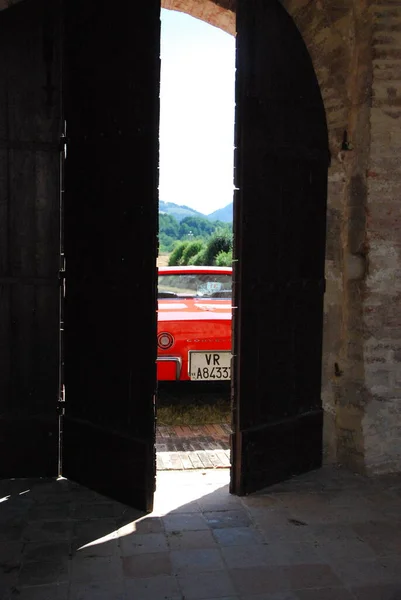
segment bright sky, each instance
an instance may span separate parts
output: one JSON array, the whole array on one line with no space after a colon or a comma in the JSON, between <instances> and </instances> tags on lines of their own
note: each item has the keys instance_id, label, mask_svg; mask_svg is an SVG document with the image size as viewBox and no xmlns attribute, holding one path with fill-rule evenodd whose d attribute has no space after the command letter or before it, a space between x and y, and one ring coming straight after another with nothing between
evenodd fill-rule
<instances>
[{"instance_id":1,"label":"bright sky","mask_svg":"<svg viewBox=\"0 0 401 600\"><path fill-rule=\"evenodd\" d=\"M160 171L159 198L164 201L187 205L203 213L208 214L232 202L233 194L234 85L235 75L235 41L234 37L210 25L180 12L161 9L162 32L161 37L161 56Z\"/></svg>"}]
</instances>

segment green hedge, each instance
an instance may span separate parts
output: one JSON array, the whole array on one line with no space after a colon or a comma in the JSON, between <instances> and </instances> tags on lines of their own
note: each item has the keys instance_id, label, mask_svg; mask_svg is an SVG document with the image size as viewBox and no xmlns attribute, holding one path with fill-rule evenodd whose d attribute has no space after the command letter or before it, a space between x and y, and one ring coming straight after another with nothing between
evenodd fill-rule
<instances>
[{"instance_id":1,"label":"green hedge","mask_svg":"<svg viewBox=\"0 0 401 600\"><path fill-rule=\"evenodd\" d=\"M169 258L169 266L183 266L187 265L206 266L231 266L232 262L232 234L222 231L213 235L206 244L199 240L190 242L188 241L179 242L175 247Z\"/></svg>"}]
</instances>

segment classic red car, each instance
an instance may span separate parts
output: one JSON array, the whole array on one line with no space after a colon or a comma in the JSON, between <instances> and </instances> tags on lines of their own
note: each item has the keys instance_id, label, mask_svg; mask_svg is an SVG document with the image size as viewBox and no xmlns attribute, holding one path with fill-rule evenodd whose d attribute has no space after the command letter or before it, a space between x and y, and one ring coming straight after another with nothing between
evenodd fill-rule
<instances>
[{"instance_id":1,"label":"classic red car","mask_svg":"<svg viewBox=\"0 0 401 600\"><path fill-rule=\"evenodd\" d=\"M187 266L183 267L158 267L158 339L157 376L159 381L222 381L231 379L231 337L232 303L232 269L228 267L214 267Z\"/></svg>"}]
</instances>

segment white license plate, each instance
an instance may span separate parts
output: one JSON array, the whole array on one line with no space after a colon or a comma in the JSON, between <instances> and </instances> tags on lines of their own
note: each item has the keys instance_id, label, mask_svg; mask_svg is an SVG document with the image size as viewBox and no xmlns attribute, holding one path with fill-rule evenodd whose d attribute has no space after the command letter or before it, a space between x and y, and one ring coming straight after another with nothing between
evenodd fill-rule
<instances>
[{"instance_id":1,"label":"white license plate","mask_svg":"<svg viewBox=\"0 0 401 600\"><path fill-rule=\"evenodd\" d=\"M215 381L222 380L231 380L231 352L205 352L189 351L189 376L191 380L211 380Z\"/></svg>"}]
</instances>

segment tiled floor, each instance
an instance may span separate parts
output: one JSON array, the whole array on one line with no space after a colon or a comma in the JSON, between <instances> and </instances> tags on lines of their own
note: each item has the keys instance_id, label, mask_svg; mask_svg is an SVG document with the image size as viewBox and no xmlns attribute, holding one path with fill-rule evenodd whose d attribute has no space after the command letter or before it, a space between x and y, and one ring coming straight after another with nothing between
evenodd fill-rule
<instances>
[{"instance_id":1,"label":"tiled floor","mask_svg":"<svg viewBox=\"0 0 401 600\"><path fill-rule=\"evenodd\" d=\"M154 512L146 516L67 481L6 481L0 483L0 598L26 600L349 600L401 600L401 478L395 476L368 480L343 471L326 468L245 498L230 496L227 488L229 473L223 469L185 472L159 472Z\"/></svg>"},{"instance_id":2,"label":"tiled floor","mask_svg":"<svg viewBox=\"0 0 401 600\"><path fill-rule=\"evenodd\" d=\"M226 468L230 466L230 426L226 424L213 424L211 425L187 426L158 426L156 432L157 469L161 471L166 470L186 470L199 469Z\"/></svg>"}]
</instances>

